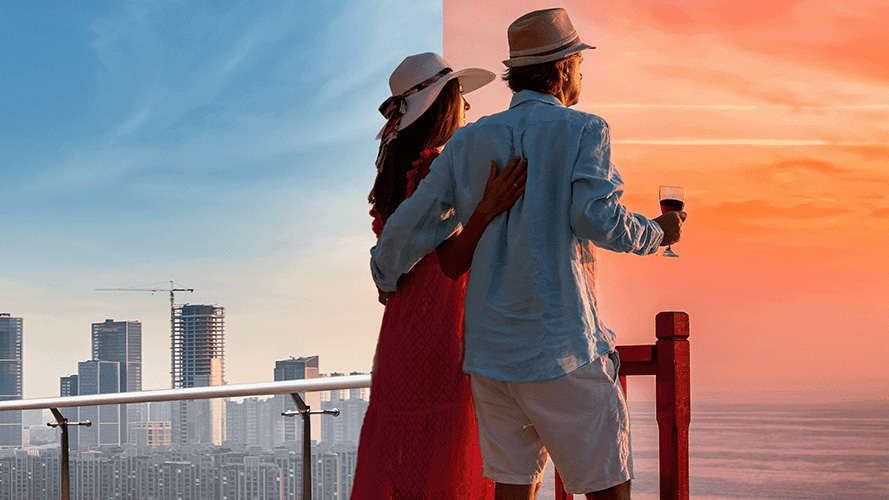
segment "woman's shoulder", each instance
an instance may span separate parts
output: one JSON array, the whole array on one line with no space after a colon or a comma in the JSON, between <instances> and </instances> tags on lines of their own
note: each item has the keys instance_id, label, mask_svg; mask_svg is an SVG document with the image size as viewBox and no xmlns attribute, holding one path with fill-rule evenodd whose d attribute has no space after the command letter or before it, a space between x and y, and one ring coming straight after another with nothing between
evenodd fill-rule
<instances>
[{"instance_id":1,"label":"woman's shoulder","mask_svg":"<svg viewBox=\"0 0 889 500\"><path fill-rule=\"evenodd\" d=\"M438 156L440 152L436 149L428 149L420 152L419 157L412 164L412 169L407 172L407 191L406 196L411 196L415 190L420 181L428 175L432 163Z\"/></svg>"}]
</instances>

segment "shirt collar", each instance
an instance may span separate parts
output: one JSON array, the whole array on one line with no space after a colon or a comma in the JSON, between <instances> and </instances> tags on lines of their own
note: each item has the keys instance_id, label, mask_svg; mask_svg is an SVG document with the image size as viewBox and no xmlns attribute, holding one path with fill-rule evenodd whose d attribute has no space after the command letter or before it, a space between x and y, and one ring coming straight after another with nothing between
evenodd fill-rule
<instances>
[{"instance_id":1,"label":"shirt collar","mask_svg":"<svg viewBox=\"0 0 889 500\"><path fill-rule=\"evenodd\" d=\"M538 101L547 104L554 105L560 107L564 107L560 100L553 96L530 90L523 90L513 95L509 107L512 108L529 101Z\"/></svg>"}]
</instances>

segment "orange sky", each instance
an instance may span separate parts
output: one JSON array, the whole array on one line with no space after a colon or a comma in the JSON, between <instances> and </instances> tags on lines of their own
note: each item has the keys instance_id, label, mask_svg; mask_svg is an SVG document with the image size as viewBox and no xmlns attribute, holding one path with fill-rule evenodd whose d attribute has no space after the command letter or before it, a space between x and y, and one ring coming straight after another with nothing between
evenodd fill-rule
<instances>
[{"instance_id":1,"label":"orange sky","mask_svg":"<svg viewBox=\"0 0 889 500\"><path fill-rule=\"evenodd\" d=\"M837 392L851 385L854 397L889 397L889 309L887 243L883 240L889 232L889 79L889 5L876 1L831 2L778 0L758 3L674 1L660 2L634 0L617 2L563 2L583 40L598 49L584 52L582 96L577 108L603 116L611 125L612 157L626 183L625 202L631 210L656 216L658 184L686 185L689 217L682 242L675 247L681 258L639 257L600 252L600 307L606 321L624 344L651 342L655 314L662 310L684 310L691 315L694 387L698 392L765 387L802 392L817 388ZM502 74L508 23L524 13L554 4L532 1L444 0L444 56L457 67L480 66ZM472 106L468 120L506 108L510 93L501 81L467 96Z\"/></svg>"}]
</instances>

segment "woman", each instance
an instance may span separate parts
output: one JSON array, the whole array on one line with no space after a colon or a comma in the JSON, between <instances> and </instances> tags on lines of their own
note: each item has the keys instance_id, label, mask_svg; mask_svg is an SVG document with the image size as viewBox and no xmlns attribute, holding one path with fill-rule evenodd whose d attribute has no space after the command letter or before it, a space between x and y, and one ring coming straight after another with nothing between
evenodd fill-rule
<instances>
[{"instance_id":1,"label":"woman","mask_svg":"<svg viewBox=\"0 0 889 500\"><path fill-rule=\"evenodd\" d=\"M515 159L499 173L493 161L485 193L465 228L423 259L400 281L398 290L392 294L380 293L380 299L386 306L374 361L370 404L362 426L352 500L482 499L493 496L493 487L482 476L475 418L470 395L469 376L461 371L464 303L466 276L476 244L490 220L509 207L524 193L524 164ZM464 114L470 107L461 96L494 80L494 73L474 68L453 72L447 62L437 54L425 53L407 57L390 76L392 95L379 109L388 120L380 134L381 144L377 162L378 174L369 199L373 206L374 230L378 237L386 221L429 171L430 165L455 130L464 124Z\"/></svg>"}]
</instances>

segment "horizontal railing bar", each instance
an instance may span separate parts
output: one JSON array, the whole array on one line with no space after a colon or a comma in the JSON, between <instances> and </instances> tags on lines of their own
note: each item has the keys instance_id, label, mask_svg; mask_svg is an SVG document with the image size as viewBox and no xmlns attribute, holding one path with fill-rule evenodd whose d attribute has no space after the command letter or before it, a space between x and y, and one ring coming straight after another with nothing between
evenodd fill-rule
<instances>
[{"instance_id":1,"label":"horizontal railing bar","mask_svg":"<svg viewBox=\"0 0 889 500\"><path fill-rule=\"evenodd\" d=\"M354 375L296 380L216 386L101 394L5 401L0 401L0 411L56 408L116 404L236 397L255 396L363 388L370 387L371 374Z\"/></svg>"},{"instance_id":2,"label":"horizontal railing bar","mask_svg":"<svg viewBox=\"0 0 889 500\"><path fill-rule=\"evenodd\" d=\"M620 372L621 376L657 375L657 364L654 362L625 362L621 359Z\"/></svg>"},{"instance_id":3,"label":"horizontal railing bar","mask_svg":"<svg viewBox=\"0 0 889 500\"><path fill-rule=\"evenodd\" d=\"M630 345L626 346L616 346L622 365L625 362L651 362L656 361L656 350L654 345Z\"/></svg>"}]
</instances>

